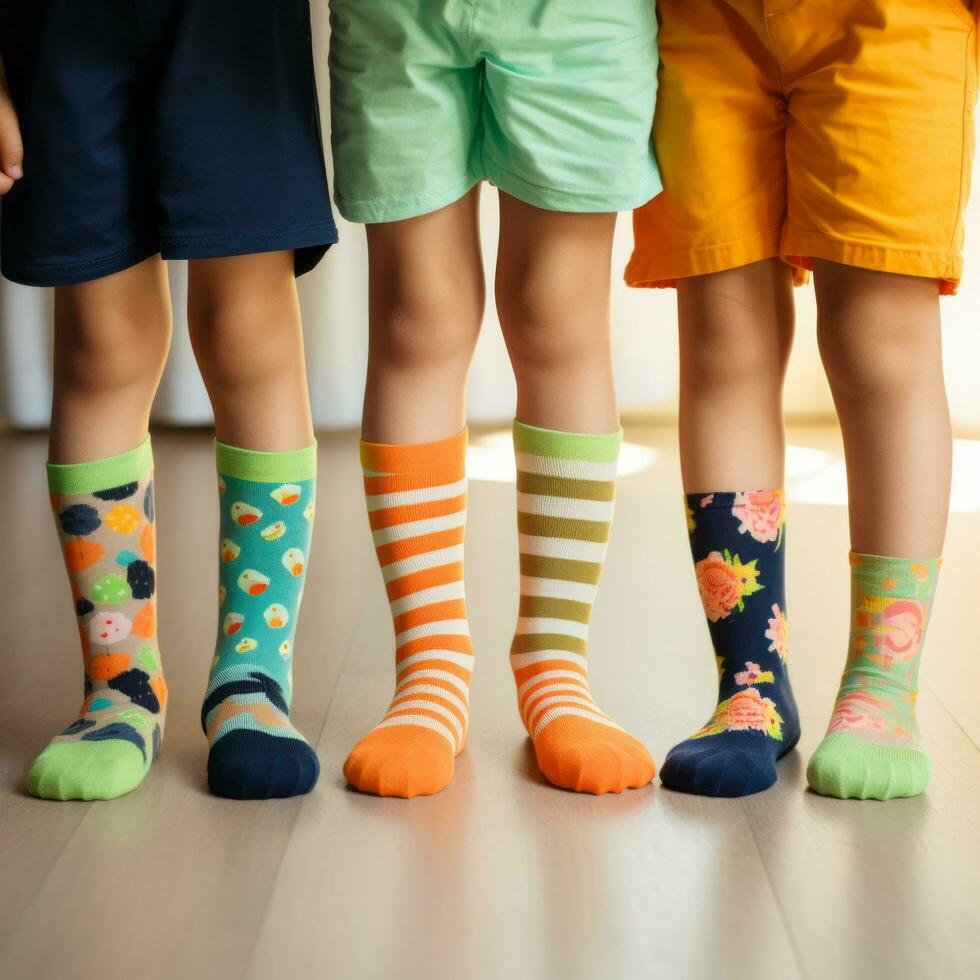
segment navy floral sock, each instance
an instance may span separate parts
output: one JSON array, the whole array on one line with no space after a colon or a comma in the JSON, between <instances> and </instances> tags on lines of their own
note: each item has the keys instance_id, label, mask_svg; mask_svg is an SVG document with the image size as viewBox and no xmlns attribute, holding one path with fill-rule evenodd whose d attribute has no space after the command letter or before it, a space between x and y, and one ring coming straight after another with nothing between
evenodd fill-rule
<instances>
[{"instance_id":1,"label":"navy floral sock","mask_svg":"<svg viewBox=\"0 0 980 980\"><path fill-rule=\"evenodd\" d=\"M707 796L737 797L766 789L777 780L776 761L795 747L800 735L799 717L786 669L787 635L784 574L785 498L783 490L687 494L688 527L697 580L715 652L719 677L719 701L710 720L698 732L669 751L661 770L662 783L672 789Z\"/></svg>"}]
</instances>

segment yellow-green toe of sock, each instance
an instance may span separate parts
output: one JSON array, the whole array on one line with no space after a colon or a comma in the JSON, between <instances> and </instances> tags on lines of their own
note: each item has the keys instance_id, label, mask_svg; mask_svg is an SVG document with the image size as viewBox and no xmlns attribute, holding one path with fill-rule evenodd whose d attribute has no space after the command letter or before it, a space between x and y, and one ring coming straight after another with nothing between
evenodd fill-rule
<instances>
[{"instance_id":1,"label":"yellow-green toe of sock","mask_svg":"<svg viewBox=\"0 0 980 980\"><path fill-rule=\"evenodd\" d=\"M101 741L56 742L47 746L34 761L26 778L27 789L33 796L55 800L111 800L130 792L141 783L149 767L138 748L129 741L114 739Z\"/></svg>"},{"instance_id":2,"label":"yellow-green toe of sock","mask_svg":"<svg viewBox=\"0 0 980 980\"><path fill-rule=\"evenodd\" d=\"M912 748L882 745L835 731L825 737L810 760L807 770L807 782L816 793L841 799L871 799L882 800L919 795L926 789L931 772L931 762L922 751Z\"/></svg>"}]
</instances>

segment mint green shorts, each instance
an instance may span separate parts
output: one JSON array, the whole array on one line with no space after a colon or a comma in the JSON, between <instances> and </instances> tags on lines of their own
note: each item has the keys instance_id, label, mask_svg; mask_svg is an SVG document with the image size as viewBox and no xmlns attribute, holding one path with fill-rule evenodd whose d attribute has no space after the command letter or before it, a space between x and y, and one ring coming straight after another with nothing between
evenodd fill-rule
<instances>
[{"instance_id":1,"label":"mint green shorts","mask_svg":"<svg viewBox=\"0 0 980 980\"><path fill-rule=\"evenodd\" d=\"M434 211L457 200L483 178L530 205L567 212L627 211L648 201L661 190L651 139L658 65L654 0L331 0L331 117L336 204L348 220L370 223L399 220Z\"/></svg>"}]
</instances>

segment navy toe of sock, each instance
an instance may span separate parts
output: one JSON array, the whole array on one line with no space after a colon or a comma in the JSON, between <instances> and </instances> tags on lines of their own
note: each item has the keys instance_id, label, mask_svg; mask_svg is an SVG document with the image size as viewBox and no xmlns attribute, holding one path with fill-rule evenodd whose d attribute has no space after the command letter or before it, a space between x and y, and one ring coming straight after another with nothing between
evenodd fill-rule
<instances>
[{"instance_id":1,"label":"navy toe of sock","mask_svg":"<svg viewBox=\"0 0 980 980\"><path fill-rule=\"evenodd\" d=\"M260 799L281 798L302 795L313 789L319 774L319 763L316 753L310 745L298 738L279 737L256 731L238 730L224 735L213 744L209 751L207 768L209 788L214 795L235 799Z\"/></svg>"},{"instance_id":2,"label":"navy toe of sock","mask_svg":"<svg viewBox=\"0 0 980 980\"><path fill-rule=\"evenodd\" d=\"M768 789L776 780L776 754L767 745L755 746L719 745L700 740L689 740L678 745L669 752L661 768L660 774L662 783L670 789L700 795L719 797L740 797Z\"/></svg>"}]
</instances>

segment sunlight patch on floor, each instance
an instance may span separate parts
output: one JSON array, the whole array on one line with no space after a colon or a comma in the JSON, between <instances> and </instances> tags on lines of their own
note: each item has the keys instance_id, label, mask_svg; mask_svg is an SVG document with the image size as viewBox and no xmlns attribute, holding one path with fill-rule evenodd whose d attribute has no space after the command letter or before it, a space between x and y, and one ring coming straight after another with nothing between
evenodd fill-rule
<instances>
[{"instance_id":1,"label":"sunlight patch on floor","mask_svg":"<svg viewBox=\"0 0 980 980\"><path fill-rule=\"evenodd\" d=\"M847 503L846 471L843 456L839 451L789 444L786 455L786 490L789 501L816 505L846 507ZM467 450L467 469L470 480L485 482L514 483L516 478L511 431L506 429L477 437ZM951 509L954 513L980 513L980 439L955 439L954 444L954 464ZM623 442L618 474L626 476L649 471L656 473L658 466L671 462L668 454L659 449L633 442Z\"/></svg>"},{"instance_id":2,"label":"sunlight patch on floor","mask_svg":"<svg viewBox=\"0 0 980 980\"><path fill-rule=\"evenodd\" d=\"M472 481L516 483L516 474L512 436L509 430L482 435L467 448L467 476ZM651 447L625 441L622 446L619 465L619 476L626 476L654 468L660 453Z\"/></svg>"},{"instance_id":3,"label":"sunlight patch on floor","mask_svg":"<svg viewBox=\"0 0 980 980\"><path fill-rule=\"evenodd\" d=\"M790 444L787 448L786 480L787 498L792 501L818 505L847 506L846 470L843 458L838 453ZM954 443L954 454L951 511L955 513L967 513L980 512L980 440L956 439Z\"/></svg>"}]
</instances>

